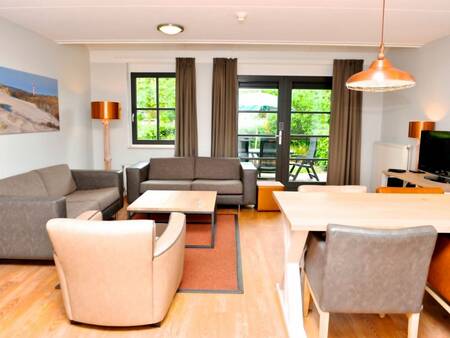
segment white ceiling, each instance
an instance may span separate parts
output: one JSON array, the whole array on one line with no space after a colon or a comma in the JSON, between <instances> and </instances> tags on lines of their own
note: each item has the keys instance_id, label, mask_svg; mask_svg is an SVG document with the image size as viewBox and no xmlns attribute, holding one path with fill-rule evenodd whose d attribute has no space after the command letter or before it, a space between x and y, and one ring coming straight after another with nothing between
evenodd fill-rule
<instances>
[{"instance_id":1,"label":"white ceiling","mask_svg":"<svg viewBox=\"0 0 450 338\"><path fill-rule=\"evenodd\" d=\"M158 0L154 1L136 0L0 0L0 16L61 43L100 44L105 43L200 43L239 44L243 43L260 44L333 45L369 46L379 44L381 5L381 0L239 0ZM450 34L450 0L386 0L387 4L385 40L388 46L419 46ZM156 25L166 22L177 23L185 26L185 31L177 36L166 36L156 31ZM240 10L248 13L247 21L241 23L237 22L236 14Z\"/></svg>"}]
</instances>

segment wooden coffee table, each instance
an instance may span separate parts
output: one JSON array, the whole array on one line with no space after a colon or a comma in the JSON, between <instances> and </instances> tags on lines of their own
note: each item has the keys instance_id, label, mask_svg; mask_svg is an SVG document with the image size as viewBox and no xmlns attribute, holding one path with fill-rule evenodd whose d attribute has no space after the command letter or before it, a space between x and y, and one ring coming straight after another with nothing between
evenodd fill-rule
<instances>
[{"instance_id":1,"label":"wooden coffee table","mask_svg":"<svg viewBox=\"0 0 450 338\"><path fill-rule=\"evenodd\" d=\"M189 245L185 247L194 248L214 248L215 241L216 203L217 191L179 191L157 190L148 190L142 195L127 207L128 219L135 213L150 213L148 214L178 212L186 214L196 214L211 215L211 240L210 245Z\"/></svg>"}]
</instances>

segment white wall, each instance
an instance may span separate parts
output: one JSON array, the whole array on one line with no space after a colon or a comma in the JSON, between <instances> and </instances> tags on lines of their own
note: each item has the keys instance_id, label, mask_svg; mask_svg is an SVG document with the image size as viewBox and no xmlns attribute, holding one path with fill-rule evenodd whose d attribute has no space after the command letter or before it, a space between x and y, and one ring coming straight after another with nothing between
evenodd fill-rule
<instances>
[{"instance_id":1,"label":"white wall","mask_svg":"<svg viewBox=\"0 0 450 338\"><path fill-rule=\"evenodd\" d=\"M0 65L6 67L58 79L59 95L60 131L56 132L4 135L0 135L0 178L53 164L66 163L75 168L88 168L92 166L92 138L89 102L90 101L89 62L88 50L84 47L72 46L61 46L37 34L0 18Z\"/></svg>"},{"instance_id":2,"label":"white wall","mask_svg":"<svg viewBox=\"0 0 450 338\"><path fill-rule=\"evenodd\" d=\"M436 121L436 130L450 130L450 36L432 42L419 49L398 49L390 51L387 56L397 68L408 71L414 75L417 82L416 87L406 90L384 94L382 130L382 141L415 145L416 141L408 138L408 122L414 120L431 120ZM414 150L411 158L417 158Z\"/></svg>"},{"instance_id":3,"label":"white wall","mask_svg":"<svg viewBox=\"0 0 450 338\"><path fill-rule=\"evenodd\" d=\"M365 67L377 56L373 48L324 47L250 46L145 46L128 46L106 47L98 46L90 48L91 66L91 96L93 100L116 100L122 103L123 119L112 123L111 140L111 148L114 168L119 168L124 165L159 156L173 156L173 148L163 148L156 146L141 148L131 146L130 124L129 71L155 72L162 71L175 72L175 57L195 57L197 72L197 103L199 146L199 155L210 156L211 126L212 61L213 57L238 57L238 75L250 75L331 76L333 58L346 58L365 59ZM371 174L372 152L373 142L380 140L383 98L381 94L364 94L363 109L361 178L362 184L369 184ZM94 168L102 168L103 162L102 127L100 123L93 123Z\"/></svg>"}]
</instances>

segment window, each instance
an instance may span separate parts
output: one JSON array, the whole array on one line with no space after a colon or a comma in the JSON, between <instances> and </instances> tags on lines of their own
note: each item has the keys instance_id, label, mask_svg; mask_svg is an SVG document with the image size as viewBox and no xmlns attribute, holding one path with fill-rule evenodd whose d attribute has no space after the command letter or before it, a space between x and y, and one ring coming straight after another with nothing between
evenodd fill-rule
<instances>
[{"instance_id":1,"label":"window","mask_svg":"<svg viewBox=\"0 0 450 338\"><path fill-rule=\"evenodd\" d=\"M176 99L175 98L175 73L131 73L132 120L132 136L133 144L174 144L175 138Z\"/></svg>"}]
</instances>

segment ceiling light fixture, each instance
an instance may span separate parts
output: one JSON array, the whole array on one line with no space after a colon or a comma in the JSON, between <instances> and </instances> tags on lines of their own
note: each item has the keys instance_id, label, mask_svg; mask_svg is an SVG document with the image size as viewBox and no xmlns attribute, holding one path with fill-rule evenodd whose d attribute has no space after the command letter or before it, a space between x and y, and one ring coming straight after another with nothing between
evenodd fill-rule
<instances>
[{"instance_id":1,"label":"ceiling light fixture","mask_svg":"<svg viewBox=\"0 0 450 338\"><path fill-rule=\"evenodd\" d=\"M157 30L165 34L170 35L175 35L180 33L184 31L184 27L180 25L177 24L165 23L157 26Z\"/></svg>"},{"instance_id":2,"label":"ceiling light fixture","mask_svg":"<svg viewBox=\"0 0 450 338\"><path fill-rule=\"evenodd\" d=\"M377 60L373 61L369 68L367 70L354 74L347 80L346 84L347 88L351 90L371 92L384 92L405 89L415 86L416 82L413 76L407 72L394 68L390 61L384 57L384 28L385 6L385 0L383 0L382 23L380 47Z\"/></svg>"}]
</instances>

